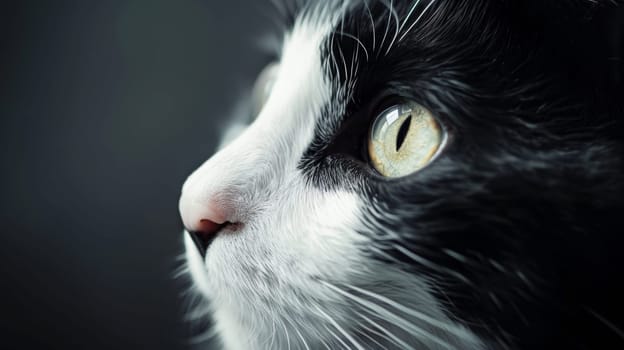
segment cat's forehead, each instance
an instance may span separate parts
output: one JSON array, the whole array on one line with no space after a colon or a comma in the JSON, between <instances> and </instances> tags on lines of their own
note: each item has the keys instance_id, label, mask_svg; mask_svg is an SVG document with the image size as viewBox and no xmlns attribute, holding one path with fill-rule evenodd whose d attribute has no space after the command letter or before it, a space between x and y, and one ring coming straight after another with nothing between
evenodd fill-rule
<instances>
[{"instance_id":1,"label":"cat's forehead","mask_svg":"<svg viewBox=\"0 0 624 350\"><path fill-rule=\"evenodd\" d=\"M335 75L346 80L355 68L361 68L368 64L372 64L384 62L389 63L388 57L398 56L402 58L416 47L436 47L443 49L446 41L453 41L456 32L462 32L464 40L469 41L476 37L485 37L497 29L484 26L485 22L496 22L493 18L486 18L492 8L496 8L488 2L482 2L477 6L471 6L462 2L451 2L434 0L395 1L375 0L329 0L320 2L312 1L299 2L298 6L285 6L287 27L290 33L306 28L315 28L320 31L322 39L321 48L322 60ZM359 67L349 65L360 62ZM286 41L291 37L287 34Z\"/></svg>"},{"instance_id":2,"label":"cat's forehead","mask_svg":"<svg viewBox=\"0 0 624 350\"><path fill-rule=\"evenodd\" d=\"M449 67L442 67L439 57L444 57L444 64L456 64L457 52L461 52L464 46L478 46L475 41L493 31L492 27L480 26L481 22L485 23L486 3L479 7L481 14L472 7L460 4L450 5L446 2L431 0L393 1L348 0L341 1L305 2L292 11L292 18L285 38L281 56L282 70L290 72L296 70L315 75L326 84L324 105L317 104L318 109L317 117L323 129L316 132L323 143L329 140L320 136L333 134L351 109L362 107L363 103L373 99L385 89L393 89L395 94L399 95L405 92L396 91L399 84L417 81L427 73L443 71ZM307 78L288 73L280 75L294 89L307 83Z\"/></svg>"},{"instance_id":3,"label":"cat's forehead","mask_svg":"<svg viewBox=\"0 0 624 350\"><path fill-rule=\"evenodd\" d=\"M338 137L340 130L344 130L346 123L355 122L365 126L367 117L366 111L382 97L391 95L417 101L430 109L427 99L413 95L427 90L418 88L417 84L433 86L427 82L427 74L443 72L436 66L436 55L445 54L443 50L456 46L450 33L462 26L453 19L440 21L443 13L464 8L449 9L435 1L394 2L357 0L317 2L302 6L293 17L291 25L285 36L280 58L280 69L273 91L258 120L281 125L284 131L292 120L296 120L297 127L292 129L301 132L305 136L297 136L298 168L308 172L322 169L314 164L324 159L325 152ZM320 186L329 188L330 181L323 181ZM337 187L352 187L350 182ZM441 49L431 49L437 45Z\"/></svg>"}]
</instances>

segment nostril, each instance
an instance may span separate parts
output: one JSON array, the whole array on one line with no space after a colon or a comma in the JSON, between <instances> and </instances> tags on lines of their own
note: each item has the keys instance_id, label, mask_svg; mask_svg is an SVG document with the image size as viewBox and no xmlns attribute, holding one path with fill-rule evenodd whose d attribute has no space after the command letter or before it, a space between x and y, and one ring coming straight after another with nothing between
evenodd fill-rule
<instances>
[{"instance_id":1,"label":"nostril","mask_svg":"<svg viewBox=\"0 0 624 350\"><path fill-rule=\"evenodd\" d=\"M216 223L206 219L202 219L197 227L197 231L188 231L189 234L203 259L205 257L207 249L217 235L218 231L229 223L228 222L221 224Z\"/></svg>"},{"instance_id":2,"label":"nostril","mask_svg":"<svg viewBox=\"0 0 624 350\"><path fill-rule=\"evenodd\" d=\"M206 252L209 246L213 241L218 233L227 226L239 227L236 225L232 225L231 221L234 217L234 211L229 200L224 199L217 193L206 195L201 191L185 188L181 196L179 203L179 209L183 225L203 258L205 258Z\"/></svg>"},{"instance_id":3,"label":"nostril","mask_svg":"<svg viewBox=\"0 0 624 350\"><path fill-rule=\"evenodd\" d=\"M214 200L198 200L193 194L183 193L180 199L179 206L180 213L183 224L188 231L199 231L209 233L216 231L219 225L224 223L229 220L232 215L232 211L222 204Z\"/></svg>"},{"instance_id":4,"label":"nostril","mask_svg":"<svg viewBox=\"0 0 624 350\"><path fill-rule=\"evenodd\" d=\"M210 220L206 219L201 219L199 223L196 228L196 231L200 232L206 235L212 235L212 234L217 232L221 227L225 225L225 223L221 224L219 224Z\"/></svg>"}]
</instances>

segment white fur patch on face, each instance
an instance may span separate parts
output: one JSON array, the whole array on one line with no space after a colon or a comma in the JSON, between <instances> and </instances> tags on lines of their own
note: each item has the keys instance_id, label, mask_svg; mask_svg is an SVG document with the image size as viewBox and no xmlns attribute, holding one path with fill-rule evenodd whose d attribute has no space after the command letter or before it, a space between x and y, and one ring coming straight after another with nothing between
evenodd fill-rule
<instances>
[{"instance_id":1,"label":"white fur patch on face","mask_svg":"<svg viewBox=\"0 0 624 350\"><path fill-rule=\"evenodd\" d=\"M183 186L183 195L199 203L217 198L220 205L235 207L235 219L229 220L243 223L237 232L220 232L209 248L204 261L187 235L185 241L190 272L199 290L211 300L218 331L228 349L274 348L267 335L282 333L275 330L276 322L291 330L293 325L282 324L289 313L291 321L300 324L315 318L322 319L313 308L340 300L334 293L328 293L318 280L349 281L349 275L364 265L358 246L367 240L354 230L358 220L358 198L352 193L325 193L307 184L297 165L312 139L316 121L322 108L329 103L331 89L324 75L320 60L320 46L332 26L320 23L300 22L286 38L278 76L270 96L256 121L191 175ZM299 330L307 337L320 337L321 333ZM276 336L271 341L283 342L285 338Z\"/></svg>"},{"instance_id":2,"label":"white fur patch on face","mask_svg":"<svg viewBox=\"0 0 624 350\"><path fill-rule=\"evenodd\" d=\"M353 228L357 225L358 200L354 195L345 193L326 194L308 187L294 177L285 184L284 192L273 197L260 216L240 231L231 233L221 233L210 246L204 264L190 238L185 240L191 272L200 290L210 298L215 312L216 327L229 349L273 348L266 344L257 343L275 331L269 329L276 323L289 321L302 325L316 318L315 324L321 324L322 320L311 308L315 305L335 305L336 311L340 310L339 299L318 281L349 281L351 274L359 272L366 262L359 252L359 244L366 244L366 239L355 232ZM307 331L306 337L319 337ZM276 337L275 341L284 341L283 337ZM289 330L294 325L285 325Z\"/></svg>"},{"instance_id":3,"label":"white fur patch on face","mask_svg":"<svg viewBox=\"0 0 624 350\"><path fill-rule=\"evenodd\" d=\"M365 254L363 247L375 243L359 232L364 232L361 208L364 204L357 194L344 191L327 192L312 186L297 167L302 156L311 143L322 109L331 104L332 89L337 87L327 80L321 60L321 44L333 29L333 20L324 21L299 20L285 40L278 76L270 96L257 119L237 137L196 170L184 184L181 201L199 205L210 203L228 209L228 221L240 223L237 227L222 230L210 245L203 260L189 236L184 236L189 269L198 290L210 300L216 331L227 349L289 349L344 348L363 349L381 345L387 347L441 349L465 348L458 345L480 348L479 342L469 333L451 323L428 291L428 285L417 277L373 260ZM410 309L410 313L375 297L382 295Z\"/></svg>"}]
</instances>

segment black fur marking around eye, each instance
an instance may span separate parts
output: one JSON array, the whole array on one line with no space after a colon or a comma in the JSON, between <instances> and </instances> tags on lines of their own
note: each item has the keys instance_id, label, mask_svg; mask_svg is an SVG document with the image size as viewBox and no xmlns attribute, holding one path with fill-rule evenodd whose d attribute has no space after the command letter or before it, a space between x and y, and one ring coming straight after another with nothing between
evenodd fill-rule
<instances>
[{"instance_id":1,"label":"black fur marking around eye","mask_svg":"<svg viewBox=\"0 0 624 350\"><path fill-rule=\"evenodd\" d=\"M598 6L592 2L483 1L473 2L437 1L401 41L380 50L380 39L395 23L385 3L368 3L375 25L371 27L366 6L353 6L322 50L328 79L343 87L323 111L314 140L299 165L311 182L320 188L352 191L364 198L368 229L362 232L379 242L369 253L377 259L400 265L435 282L438 296L452 319L462 323L497 349L590 348L613 349L624 347L624 340L599 318L603 318L620 330L624 328L623 284L620 271L624 266L622 213L624 209L624 116L622 72L610 57L621 61L621 50L614 47L624 10ZM456 130L454 144L430 166L412 175L389 181L373 174L356 151L371 121L370 102L382 94L390 94L422 104ZM395 8L399 21L407 15L410 3L398 3ZM387 232L399 233L396 240L386 239ZM424 0L416 10L423 11L430 3ZM368 50L368 60L360 44L352 38L356 37ZM416 262L405 250L422 258ZM356 67L352 73L342 67Z\"/></svg>"}]
</instances>

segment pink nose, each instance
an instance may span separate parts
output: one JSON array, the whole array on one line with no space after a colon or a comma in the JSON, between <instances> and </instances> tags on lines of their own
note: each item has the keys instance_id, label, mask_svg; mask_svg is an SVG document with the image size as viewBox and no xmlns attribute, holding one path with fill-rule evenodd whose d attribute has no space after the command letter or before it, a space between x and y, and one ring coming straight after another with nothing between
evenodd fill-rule
<instances>
[{"instance_id":1,"label":"pink nose","mask_svg":"<svg viewBox=\"0 0 624 350\"><path fill-rule=\"evenodd\" d=\"M202 200L186 193L183 193L180 199L179 208L182 220L186 230L195 232L198 231L209 233L213 230L215 225L219 225L224 223L228 220L226 210L214 201L210 200Z\"/></svg>"},{"instance_id":2,"label":"pink nose","mask_svg":"<svg viewBox=\"0 0 624 350\"><path fill-rule=\"evenodd\" d=\"M203 258L208 247L215 237L217 232L228 223L229 214L227 210L220 205L216 201L210 200L200 200L188 194L183 193L180 199L179 208L182 220L185 227L198 249Z\"/></svg>"}]
</instances>

